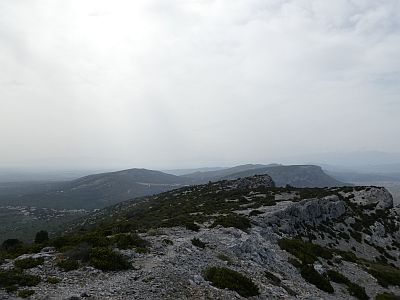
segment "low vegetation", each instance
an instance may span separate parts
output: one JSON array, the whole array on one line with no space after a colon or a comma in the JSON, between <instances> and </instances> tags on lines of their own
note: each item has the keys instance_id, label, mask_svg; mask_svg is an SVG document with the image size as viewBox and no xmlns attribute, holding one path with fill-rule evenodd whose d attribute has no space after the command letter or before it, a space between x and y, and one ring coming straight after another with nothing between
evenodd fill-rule
<instances>
[{"instance_id":1,"label":"low vegetation","mask_svg":"<svg viewBox=\"0 0 400 300\"><path fill-rule=\"evenodd\" d=\"M61 279L56 277L48 277L47 280L48 283L53 284L57 284L61 282Z\"/></svg>"},{"instance_id":2,"label":"low vegetation","mask_svg":"<svg viewBox=\"0 0 400 300\"><path fill-rule=\"evenodd\" d=\"M58 267L64 271L67 272L81 268L80 267L80 265L78 261L71 259L63 259L65 260L60 260L57 264Z\"/></svg>"},{"instance_id":3,"label":"low vegetation","mask_svg":"<svg viewBox=\"0 0 400 300\"><path fill-rule=\"evenodd\" d=\"M396 295L392 293L383 292L385 293L378 294L375 299L378 300L400 300L400 295Z\"/></svg>"},{"instance_id":4,"label":"low vegetation","mask_svg":"<svg viewBox=\"0 0 400 300\"><path fill-rule=\"evenodd\" d=\"M245 276L240 273L230 269L222 267L208 267L204 272L204 278L212 283L212 285L218 288L223 289L229 289L235 291L240 295L244 297L249 297L259 295L259 290L257 286L253 282L251 279Z\"/></svg>"},{"instance_id":5,"label":"low vegetation","mask_svg":"<svg viewBox=\"0 0 400 300\"><path fill-rule=\"evenodd\" d=\"M393 266L375 263L370 263L369 262L367 271L377 279L378 283L382 286L387 288L391 285L396 286L400 286L400 269L393 267Z\"/></svg>"},{"instance_id":6,"label":"low vegetation","mask_svg":"<svg viewBox=\"0 0 400 300\"><path fill-rule=\"evenodd\" d=\"M328 293L332 293L335 291L334 290L328 278L323 275L322 275L316 271L312 265L303 265L300 270L301 276L308 282L314 285L321 290L322 290Z\"/></svg>"},{"instance_id":7,"label":"low vegetation","mask_svg":"<svg viewBox=\"0 0 400 300\"><path fill-rule=\"evenodd\" d=\"M15 260L14 264L15 266L15 267L23 269L29 269L37 266L43 264L44 260L43 258L27 258L23 259Z\"/></svg>"},{"instance_id":8,"label":"low vegetation","mask_svg":"<svg viewBox=\"0 0 400 300\"><path fill-rule=\"evenodd\" d=\"M10 270L0 270L0 287L4 288L9 291L15 291L17 287L23 287L27 286L28 287L35 286L41 282L41 280L39 276L30 275L25 273L20 269L12 269Z\"/></svg>"},{"instance_id":9,"label":"low vegetation","mask_svg":"<svg viewBox=\"0 0 400 300\"><path fill-rule=\"evenodd\" d=\"M227 263L228 265L233 264L233 260L228 256L224 254L221 253L217 255L217 258Z\"/></svg>"},{"instance_id":10,"label":"low vegetation","mask_svg":"<svg viewBox=\"0 0 400 300\"><path fill-rule=\"evenodd\" d=\"M221 216L216 218L211 227L215 227L218 225L220 225L224 227L232 227L245 231L249 228L251 227L250 221L247 217L236 215L238 214L230 214L226 216Z\"/></svg>"},{"instance_id":11,"label":"low vegetation","mask_svg":"<svg viewBox=\"0 0 400 300\"><path fill-rule=\"evenodd\" d=\"M101 270L106 271L111 271L124 270L128 269L132 266L126 258L120 254L115 252L109 248L102 247L100 248L95 248L91 250L90 257L90 264L94 267Z\"/></svg>"},{"instance_id":12,"label":"low vegetation","mask_svg":"<svg viewBox=\"0 0 400 300\"><path fill-rule=\"evenodd\" d=\"M341 284L345 284L349 293L349 294L355 297L360 300L368 300L369 298L365 291L365 289L357 284L350 281L347 277L342 274L338 272L333 270L329 270L327 273L328 276L331 281Z\"/></svg>"},{"instance_id":13,"label":"low vegetation","mask_svg":"<svg viewBox=\"0 0 400 300\"><path fill-rule=\"evenodd\" d=\"M31 296L35 293L33 290L25 289L21 290L19 290L17 294L19 298L20 297L23 298L27 298Z\"/></svg>"},{"instance_id":14,"label":"low vegetation","mask_svg":"<svg viewBox=\"0 0 400 300\"><path fill-rule=\"evenodd\" d=\"M281 279L272 273L268 271L265 271L265 275L268 280L275 285L279 286L281 283Z\"/></svg>"},{"instance_id":15,"label":"low vegetation","mask_svg":"<svg viewBox=\"0 0 400 300\"><path fill-rule=\"evenodd\" d=\"M197 247L200 248L204 249L206 247L206 243L205 243L199 239L197 238L193 238L191 241L192 244Z\"/></svg>"}]
</instances>

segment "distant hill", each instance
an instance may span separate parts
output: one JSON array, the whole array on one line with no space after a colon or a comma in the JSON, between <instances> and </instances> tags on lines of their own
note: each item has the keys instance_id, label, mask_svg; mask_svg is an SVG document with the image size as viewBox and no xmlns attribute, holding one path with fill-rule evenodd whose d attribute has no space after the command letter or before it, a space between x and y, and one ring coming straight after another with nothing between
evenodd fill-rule
<instances>
[{"instance_id":1,"label":"distant hill","mask_svg":"<svg viewBox=\"0 0 400 300\"><path fill-rule=\"evenodd\" d=\"M212 180L217 180L230 175L241 172L246 171L263 168L264 167L266 167L266 165L258 164L244 164L246 165L241 165L229 168L213 171L207 171L205 172L199 171L189 174L184 175L184 177L190 178L195 180L198 182L206 182Z\"/></svg>"},{"instance_id":2,"label":"distant hill","mask_svg":"<svg viewBox=\"0 0 400 300\"><path fill-rule=\"evenodd\" d=\"M244 165L213 172L202 172L186 175L186 176L203 182L210 181L215 181L223 179L228 179L228 180L258 175L267 174L271 176L277 186L285 186L288 184L295 187L323 187L344 186L346 184L335 179L325 173L319 166L307 165L296 165L286 166L274 164L275 165Z\"/></svg>"},{"instance_id":3,"label":"distant hill","mask_svg":"<svg viewBox=\"0 0 400 300\"><path fill-rule=\"evenodd\" d=\"M12 197L4 197L0 199L0 204L20 205L55 208L63 208L72 209L76 208L91 209L104 207L126 200L134 198L164 192L190 183L187 179L157 171L142 169L130 169L121 171L91 175L80 178L72 181L59 184L50 190L40 193L25 194Z\"/></svg>"},{"instance_id":4,"label":"distant hill","mask_svg":"<svg viewBox=\"0 0 400 300\"><path fill-rule=\"evenodd\" d=\"M220 170L227 169L226 167L205 167L203 168L198 168L184 169L180 169L162 170L162 171L166 173L178 176L180 176L194 173L201 172L216 171Z\"/></svg>"},{"instance_id":5,"label":"distant hill","mask_svg":"<svg viewBox=\"0 0 400 300\"><path fill-rule=\"evenodd\" d=\"M270 175L278 186L291 185L295 187L324 187L341 186L345 184L325 174L319 166L289 166L275 165L248 164L229 168L203 172L199 171L188 175L178 176L157 171L142 169L130 169L121 171L104 173L86 176L75 180L63 182L19 183L11 183L0 185L0 206L8 205L17 206L32 206L45 208L66 209L94 209L101 208L134 198L156 194L185 186L198 184L226 179L233 179L266 174Z\"/></svg>"}]
</instances>

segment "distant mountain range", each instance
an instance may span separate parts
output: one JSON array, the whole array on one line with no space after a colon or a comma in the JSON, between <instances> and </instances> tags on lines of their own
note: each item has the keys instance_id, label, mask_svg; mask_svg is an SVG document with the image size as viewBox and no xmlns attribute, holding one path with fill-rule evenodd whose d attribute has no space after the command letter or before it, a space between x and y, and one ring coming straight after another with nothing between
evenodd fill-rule
<instances>
[{"instance_id":1,"label":"distant mountain range","mask_svg":"<svg viewBox=\"0 0 400 300\"><path fill-rule=\"evenodd\" d=\"M291 166L275 165L248 164L229 168L218 168L211 171L198 171L180 176L169 174L163 172L144 169L134 169L90 175L75 180L63 182L21 183L4 184L0 185L0 205L28 206L45 207L61 209L92 209L101 208L134 198L156 194L185 186L227 179L234 179L256 175L269 174L278 186L290 185L294 187L323 187L342 186L346 184L328 176L319 166L303 165L295 165Z\"/></svg>"}]
</instances>

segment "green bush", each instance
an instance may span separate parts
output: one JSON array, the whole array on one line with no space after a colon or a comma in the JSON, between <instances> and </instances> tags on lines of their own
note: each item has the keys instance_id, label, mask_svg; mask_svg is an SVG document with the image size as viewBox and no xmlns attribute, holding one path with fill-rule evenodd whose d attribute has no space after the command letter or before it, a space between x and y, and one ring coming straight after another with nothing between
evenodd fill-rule
<instances>
[{"instance_id":1,"label":"green bush","mask_svg":"<svg viewBox=\"0 0 400 300\"><path fill-rule=\"evenodd\" d=\"M64 271L67 272L74 270L79 269L80 265L78 261L71 259L66 259L59 261L56 265Z\"/></svg>"},{"instance_id":2,"label":"green bush","mask_svg":"<svg viewBox=\"0 0 400 300\"><path fill-rule=\"evenodd\" d=\"M137 234L118 234L113 237L113 241L119 249L129 249L134 247L147 248L150 244L149 242L143 239Z\"/></svg>"},{"instance_id":3,"label":"green bush","mask_svg":"<svg viewBox=\"0 0 400 300\"><path fill-rule=\"evenodd\" d=\"M56 284L61 282L61 279L60 279L56 277L48 277L47 280L48 283L52 284Z\"/></svg>"},{"instance_id":4,"label":"green bush","mask_svg":"<svg viewBox=\"0 0 400 300\"><path fill-rule=\"evenodd\" d=\"M36 243L43 244L41 243L46 243L49 239L48 232L43 230L40 231L36 233L38 234L36 234L34 242Z\"/></svg>"},{"instance_id":5,"label":"green bush","mask_svg":"<svg viewBox=\"0 0 400 300\"><path fill-rule=\"evenodd\" d=\"M36 258L38 259L30 258L26 258L24 259L20 259L15 261L14 263L15 267L23 269L29 269L37 266L43 264L44 260L44 258Z\"/></svg>"},{"instance_id":6,"label":"green bush","mask_svg":"<svg viewBox=\"0 0 400 300\"><path fill-rule=\"evenodd\" d=\"M252 210L249 214L249 216L255 216L265 213L259 210Z\"/></svg>"},{"instance_id":7,"label":"green bush","mask_svg":"<svg viewBox=\"0 0 400 300\"><path fill-rule=\"evenodd\" d=\"M328 293L332 293L335 291L334 290L328 279L316 271L313 266L307 265L303 265L301 268L301 276L308 282L314 285L318 288Z\"/></svg>"},{"instance_id":8,"label":"green bush","mask_svg":"<svg viewBox=\"0 0 400 300\"><path fill-rule=\"evenodd\" d=\"M220 225L226 228L231 227L237 228L244 231L251 227L250 221L247 217L236 215L238 214L229 214L231 215L217 217L211 226L211 227L215 227L218 225Z\"/></svg>"},{"instance_id":9,"label":"green bush","mask_svg":"<svg viewBox=\"0 0 400 300\"><path fill-rule=\"evenodd\" d=\"M17 295L22 298L27 298L33 295L35 292L32 290L24 289L26 290L22 290L18 291Z\"/></svg>"},{"instance_id":10,"label":"green bush","mask_svg":"<svg viewBox=\"0 0 400 300\"><path fill-rule=\"evenodd\" d=\"M206 247L206 243L202 242L201 240L197 238L193 238L191 241L192 244L197 247L200 248L204 249Z\"/></svg>"},{"instance_id":11,"label":"green bush","mask_svg":"<svg viewBox=\"0 0 400 300\"><path fill-rule=\"evenodd\" d=\"M341 284L348 284L350 281L347 277L340 273L334 270L328 270L327 273L328 276L331 281Z\"/></svg>"},{"instance_id":12,"label":"green bush","mask_svg":"<svg viewBox=\"0 0 400 300\"><path fill-rule=\"evenodd\" d=\"M351 295L361 300L368 300L369 298L367 294L366 293L365 288L362 287L355 283L351 282L346 286L348 287L347 289L350 295Z\"/></svg>"},{"instance_id":13,"label":"green bush","mask_svg":"<svg viewBox=\"0 0 400 300\"><path fill-rule=\"evenodd\" d=\"M32 275L26 274L21 270L19 269L12 269L10 270L1 270L0 273L0 287L4 287L4 288L8 287L17 286L36 286L41 281L40 277Z\"/></svg>"},{"instance_id":14,"label":"green bush","mask_svg":"<svg viewBox=\"0 0 400 300\"><path fill-rule=\"evenodd\" d=\"M378 283L382 286L387 288L390 285L396 286L400 286L400 270L397 268L391 266L385 265L375 264L371 264L367 271L377 279Z\"/></svg>"},{"instance_id":15,"label":"green bush","mask_svg":"<svg viewBox=\"0 0 400 300\"><path fill-rule=\"evenodd\" d=\"M219 259L226 262L229 265L233 263L232 259L228 256L224 254L218 254L217 257Z\"/></svg>"},{"instance_id":16,"label":"green bush","mask_svg":"<svg viewBox=\"0 0 400 300\"><path fill-rule=\"evenodd\" d=\"M235 291L240 295L244 297L249 297L259 295L259 291L258 287L254 284L252 280L236 271L227 268L221 267L208 267L204 272L204 278L212 283L212 285L218 288L223 289L227 288L228 289Z\"/></svg>"},{"instance_id":17,"label":"green bush","mask_svg":"<svg viewBox=\"0 0 400 300\"><path fill-rule=\"evenodd\" d=\"M163 239L162 243L166 245L173 245L174 244L172 240L168 239Z\"/></svg>"},{"instance_id":18,"label":"green bush","mask_svg":"<svg viewBox=\"0 0 400 300\"><path fill-rule=\"evenodd\" d=\"M84 242L86 243L81 243L78 245L72 248L71 248L64 253L65 256L70 259L76 261L86 262L89 261L89 257L91 249L91 247L88 243Z\"/></svg>"},{"instance_id":19,"label":"green bush","mask_svg":"<svg viewBox=\"0 0 400 300\"><path fill-rule=\"evenodd\" d=\"M365 291L365 289L357 284L354 283L350 281L347 277L342 274L338 272L333 270L328 270L327 274L330 280L340 284L345 284L350 295L351 295L361 300L368 300L369 298Z\"/></svg>"},{"instance_id":20,"label":"green bush","mask_svg":"<svg viewBox=\"0 0 400 300\"><path fill-rule=\"evenodd\" d=\"M272 273L268 271L265 271L265 275L267 279L268 278L270 282L271 282L275 285L279 286L281 282L281 279L277 277L277 276Z\"/></svg>"},{"instance_id":21,"label":"green bush","mask_svg":"<svg viewBox=\"0 0 400 300\"><path fill-rule=\"evenodd\" d=\"M330 250L318 245L310 243L311 242L306 242L300 239L282 239L277 242L281 249L285 250L293 255L297 258L304 264L311 264L315 262L320 257L327 259L331 259L333 256L333 252Z\"/></svg>"},{"instance_id":22,"label":"green bush","mask_svg":"<svg viewBox=\"0 0 400 300\"><path fill-rule=\"evenodd\" d=\"M8 251L12 251L14 250L23 244L20 240L16 239L6 239L2 244L2 249Z\"/></svg>"},{"instance_id":23,"label":"green bush","mask_svg":"<svg viewBox=\"0 0 400 300\"><path fill-rule=\"evenodd\" d=\"M400 300L400 295L396 295L391 293L383 292L385 293L378 294L375 299L378 300Z\"/></svg>"},{"instance_id":24,"label":"green bush","mask_svg":"<svg viewBox=\"0 0 400 300\"><path fill-rule=\"evenodd\" d=\"M185 224L185 228L192 231L198 232L200 230L200 226L193 222L188 222Z\"/></svg>"},{"instance_id":25,"label":"green bush","mask_svg":"<svg viewBox=\"0 0 400 300\"><path fill-rule=\"evenodd\" d=\"M130 269L131 265L121 254L117 253L110 249L102 247L103 248L93 248L90 255L90 264L94 267L101 270L106 271L112 271Z\"/></svg>"}]
</instances>

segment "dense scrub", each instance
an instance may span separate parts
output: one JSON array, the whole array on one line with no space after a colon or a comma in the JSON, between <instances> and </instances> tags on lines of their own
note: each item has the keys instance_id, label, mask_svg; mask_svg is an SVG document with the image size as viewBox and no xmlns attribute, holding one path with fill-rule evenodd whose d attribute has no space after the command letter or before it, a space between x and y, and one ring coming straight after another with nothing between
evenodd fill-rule
<instances>
[{"instance_id":1,"label":"dense scrub","mask_svg":"<svg viewBox=\"0 0 400 300\"><path fill-rule=\"evenodd\" d=\"M208 267L204 272L204 278L212 283L212 285L218 288L222 289L226 288L237 292L240 296L246 297L255 296L259 294L258 287L254 284L252 280L245 276L240 273L230 269L222 267Z\"/></svg>"},{"instance_id":2,"label":"dense scrub","mask_svg":"<svg viewBox=\"0 0 400 300\"><path fill-rule=\"evenodd\" d=\"M110 249L102 247L103 248L95 248L91 250L90 257L90 264L94 267L101 270L106 271L113 271L129 269L131 265L121 254L117 253Z\"/></svg>"},{"instance_id":3,"label":"dense scrub","mask_svg":"<svg viewBox=\"0 0 400 300\"><path fill-rule=\"evenodd\" d=\"M0 287L4 288L7 290L12 291L17 289L17 287L21 287L28 286L28 287L35 286L40 283L41 280L40 277L24 273L22 270L18 269L12 269L10 270L1 270L0 273Z\"/></svg>"},{"instance_id":4,"label":"dense scrub","mask_svg":"<svg viewBox=\"0 0 400 300\"><path fill-rule=\"evenodd\" d=\"M327 283L330 280L339 283L345 284L350 295L362 300L364 299L368 299L364 289L351 281L341 274L331 270L327 272L328 277L319 274L314 269L312 264L322 258L329 260L335 255L339 255L343 259L351 262L356 263L366 270L377 279L378 283L383 287L387 287L391 285L400 285L400 270L397 268L381 262L373 262L358 258L352 253L328 248L298 239L281 239L278 243L280 247L290 253L298 259L294 260L292 257L289 261L299 269L303 278L307 281L315 285L322 290L329 292L332 290Z\"/></svg>"}]
</instances>

